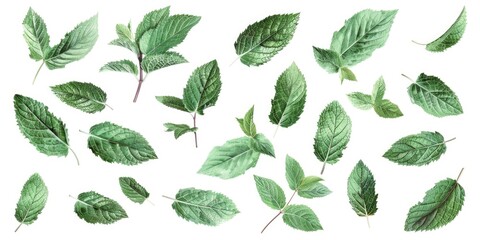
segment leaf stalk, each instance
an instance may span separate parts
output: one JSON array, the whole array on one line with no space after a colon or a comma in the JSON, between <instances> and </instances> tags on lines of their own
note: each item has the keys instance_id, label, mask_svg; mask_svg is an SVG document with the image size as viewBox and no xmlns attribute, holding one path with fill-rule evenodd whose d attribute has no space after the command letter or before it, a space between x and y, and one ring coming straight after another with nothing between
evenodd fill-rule
<instances>
[{"instance_id":1,"label":"leaf stalk","mask_svg":"<svg viewBox=\"0 0 480 240\"><path fill-rule=\"evenodd\" d=\"M278 214L273 217L266 225L262 230L261 233L263 233L270 224L284 212L284 210L290 203L296 194L298 190L295 190L293 194L291 196L288 201L285 205L278 213Z\"/></svg>"},{"instance_id":2,"label":"leaf stalk","mask_svg":"<svg viewBox=\"0 0 480 240\"><path fill-rule=\"evenodd\" d=\"M38 75L40 71L45 63L45 61L42 61L42 62L37 71L35 75L33 80L32 85L34 85Z\"/></svg>"},{"instance_id":3,"label":"leaf stalk","mask_svg":"<svg viewBox=\"0 0 480 240\"><path fill-rule=\"evenodd\" d=\"M142 64L142 58L143 58L142 54L139 54L138 57L139 75L138 85L137 88L133 102L135 103L137 101L142 85L144 80Z\"/></svg>"},{"instance_id":4,"label":"leaf stalk","mask_svg":"<svg viewBox=\"0 0 480 240\"><path fill-rule=\"evenodd\" d=\"M194 131L195 147L198 148L198 142L197 135L197 131ZM198 127L196 125L196 119L197 113L194 113L193 118L193 126L194 128Z\"/></svg>"}]
</instances>

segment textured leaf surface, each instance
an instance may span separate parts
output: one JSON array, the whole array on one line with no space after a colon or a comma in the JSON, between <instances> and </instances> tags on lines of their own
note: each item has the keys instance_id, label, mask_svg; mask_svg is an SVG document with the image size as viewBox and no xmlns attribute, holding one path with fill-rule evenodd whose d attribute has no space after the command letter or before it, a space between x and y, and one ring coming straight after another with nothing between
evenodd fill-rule
<instances>
[{"instance_id":1,"label":"textured leaf surface","mask_svg":"<svg viewBox=\"0 0 480 240\"><path fill-rule=\"evenodd\" d=\"M247 27L238 37L234 45L236 52L242 63L248 66L258 66L270 61L273 56L274 56L286 46L293 37L299 18L299 13L294 14L272 15Z\"/></svg>"},{"instance_id":2,"label":"textured leaf surface","mask_svg":"<svg viewBox=\"0 0 480 240\"><path fill-rule=\"evenodd\" d=\"M286 178L289 186L291 190L297 190L300 185L301 185L304 178L305 177L303 169L297 161L291 157L287 155L286 158Z\"/></svg>"},{"instance_id":3,"label":"textured leaf surface","mask_svg":"<svg viewBox=\"0 0 480 240\"><path fill-rule=\"evenodd\" d=\"M185 220L200 224L211 226L216 226L233 218L239 212L233 201L225 195L211 191L191 188L181 189L176 195L176 200L172 205L172 207L180 217L184 218Z\"/></svg>"},{"instance_id":4,"label":"textured leaf surface","mask_svg":"<svg viewBox=\"0 0 480 240\"><path fill-rule=\"evenodd\" d=\"M30 57L35 60L41 60L46 58L47 53L50 49L49 42L49 36L47 30L46 24L45 24L43 19L30 7L23 21L23 25L24 31L23 35L25 40L26 41L30 51Z\"/></svg>"},{"instance_id":5,"label":"textured leaf surface","mask_svg":"<svg viewBox=\"0 0 480 240\"><path fill-rule=\"evenodd\" d=\"M133 178L129 177L120 177L119 179L119 183L122 191L129 199L136 203L140 203L141 204L146 200L148 199L149 195L150 195L148 191Z\"/></svg>"},{"instance_id":6,"label":"textured leaf surface","mask_svg":"<svg viewBox=\"0 0 480 240\"><path fill-rule=\"evenodd\" d=\"M111 45L117 46L125 48L129 50L137 55L141 52L140 51L136 43L131 41L127 39L123 39L119 38L114 40L109 43Z\"/></svg>"},{"instance_id":7,"label":"textured leaf surface","mask_svg":"<svg viewBox=\"0 0 480 240\"><path fill-rule=\"evenodd\" d=\"M129 22L128 26L123 24L117 24L116 27L116 31L118 38L122 39L126 39L132 41L132 42L134 41L131 30L130 24Z\"/></svg>"},{"instance_id":8,"label":"textured leaf surface","mask_svg":"<svg viewBox=\"0 0 480 240\"><path fill-rule=\"evenodd\" d=\"M372 103L376 105L381 105L383 99L385 94L386 88L385 82L383 78L384 77L380 77L375 83L373 87L371 98L372 99Z\"/></svg>"},{"instance_id":9,"label":"textured leaf surface","mask_svg":"<svg viewBox=\"0 0 480 240\"><path fill-rule=\"evenodd\" d=\"M423 108L424 111L434 116L439 117L458 115L463 113L463 109L456 94L442 81L438 78L434 76L430 76L423 74L420 74L415 83L409 86L408 91L410 97L413 103Z\"/></svg>"},{"instance_id":10,"label":"textured leaf surface","mask_svg":"<svg viewBox=\"0 0 480 240\"><path fill-rule=\"evenodd\" d=\"M358 92L354 92L347 95L351 103L356 107L363 110L368 110L372 108L373 107L372 98L370 95Z\"/></svg>"},{"instance_id":11,"label":"textured leaf surface","mask_svg":"<svg viewBox=\"0 0 480 240\"><path fill-rule=\"evenodd\" d=\"M165 131L170 132L174 132L175 139L177 139L184 134L189 132L193 132L197 131L197 128L195 127L193 128L186 124L179 124L169 123L165 123L164 126L168 129Z\"/></svg>"},{"instance_id":12,"label":"textured leaf surface","mask_svg":"<svg viewBox=\"0 0 480 240\"><path fill-rule=\"evenodd\" d=\"M285 127L289 127L298 121L300 116L303 111L306 99L306 82L303 75L294 62L292 65L284 71L278 79L275 88L275 95L271 102L272 107L270 113L269 118L272 123Z\"/></svg>"},{"instance_id":13,"label":"textured leaf surface","mask_svg":"<svg viewBox=\"0 0 480 240\"><path fill-rule=\"evenodd\" d=\"M156 28L159 24L168 18L170 11L169 13L170 8L168 5L167 7L160 9L152 11L146 14L143 19L139 24L136 29L135 38L135 42L138 43L143 35L143 34L149 30Z\"/></svg>"},{"instance_id":14,"label":"textured leaf surface","mask_svg":"<svg viewBox=\"0 0 480 240\"><path fill-rule=\"evenodd\" d=\"M250 144L249 146L254 150L260 153L268 155L275 158L275 153L273 145L266 137L266 136L260 133L258 134L257 134L250 140Z\"/></svg>"},{"instance_id":15,"label":"textured leaf surface","mask_svg":"<svg viewBox=\"0 0 480 240\"><path fill-rule=\"evenodd\" d=\"M96 86L90 83L85 83L73 81L63 84L52 86L51 88L55 95L63 102L73 107L85 112L89 113L93 113L101 111L105 108L107 98L106 94L103 90Z\"/></svg>"},{"instance_id":16,"label":"textured leaf surface","mask_svg":"<svg viewBox=\"0 0 480 240\"><path fill-rule=\"evenodd\" d=\"M134 75L136 77L138 73L138 69L136 65L131 61L129 60L118 60L120 61L116 61L110 62L106 64L100 68L100 71L113 71L130 73Z\"/></svg>"},{"instance_id":17,"label":"textured leaf surface","mask_svg":"<svg viewBox=\"0 0 480 240\"><path fill-rule=\"evenodd\" d=\"M45 206L47 201L48 195L48 190L45 184L39 174L35 173L30 177L24 185L22 189L20 198L17 204L15 212L15 217L20 224L24 224L28 225L33 223L38 217L41 213Z\"/></svg>"},{"instance_id":18,"label":"textured leaf surface","mask_svg":"<svg viewBox=\"0 0 480 240\"><path fill-rule=\"evenodd\" d=\"M242 175L249 169L255 166L257 163L260 153L251 149L249 145L250 139L248 136L227 141L224 145L215 147L211 151L198 173L218 177L224 179L230 179Z\"/></svg>"},{"instance_id":19,"label":"textured leaf surface","mask_svg":"<svg viewBox=\"0 0 480 240\"><path fill-rule=\"evenodd\" d=\"M383 99L378 103L374 105L374 109L377 114L381 117L386 118L397 118L403 116L403 114L397 105L386 99Z\"/></svg>"},{"instance_id":20,"label":"textured leaf surface","mask_svg":"<svg viewBox=\"0 0 480 240\"><path fill-rule=\"evenodd\" d=\"M440 133L423 131L422 133L407 136L402 138L395 142L387 152L382 156L393 162L403 165L411 165L420 166L428 164L439 159L446 151L446 145L443 137Z\"/></svg>"},{"instance_id":21,"label":"textured leaf surface","mask_svg":"<svg viewBox=\"0 0 480 240\"><path fill-rule=\"evenodd\" d=\"M347 80L354 81L356 81L357 80L355 75L349 68L345 67L341 67L340 70L340 79L342 84L345 79Z\"/></svg>"},{"instance_id":22,"label":"textured leaf surface","mask_svg":"<svg viewBox=\"0 0 480 240\"><path fill-rule=\"evenodd\" d=\"M185 107L189 112L194 112L198 113L202 115L204 110L209 107L214 106L217 100L221 89L220 70L218 67L217 61L214 60L201 66L194 70L188 81L183 94L183 99Z\"/></svg>"},{"instance_id":23,"label":"textured leaf surface","mask_svg":"<svg viewBox=\"0 0 480 240\"><path fill-rule=\"evenodd\" d=\"M181 111L188 112L188 111L185 107L182 99L176 97L170 96L158 96L156 97L157 101L158 101L168 107L176 109Z\"/></svg>"},{"instance_id":24,"label":"textured leaf surface","mask_svg":"<svg viewBox=\"0 0 480 240\"><path fill-rule=\"evenodd\" d=\"M142 67L144 71L148 73L151 72L167 67L174 65L188 62L183 56L175 52L167 52L165 53L159 54L145 57L142 62Z\"/></svg>"},{"instance_id":25,"label":"textured leaf surface","mask_svg":"<svg viewBox=\"0 0 480 240\"><path fill-rule=\"evenodd\" d=\"M281 210L286 204L286 198L284 192L280 186L271 179L261 177L254 175L254 179L256 184L256 187L262 201L268 206L272 208L277 210Z\"/></svg>"},{"instance_id":26,"label":"textured leaf surface","mask_svg":"<svg viewBox=\"0 0 480 240\"><path fill-rule=\"evenodd\" d=\"M451 47L460 41L465 31L467 20L466 8L464 7L462 11L456 20L445 33L435 40L426 45L426 50L434 52L441 52L446 50L446 49Z\"/></svg>"},{"instance_id":27,"label":"textured leaf surface","mask_svg":"<svg viewBox=\"0 0 480 240\"><path fill-rule=\"evenodd\" d=\"M315 231L323 229L320 223L318 218L311 208L305 205L288 205L283 211L283 219L285 223L293 228L304 231Z\"/></svg>"},{"instance_id":28,"label":"textured leaf surface","mask_svg":"<svg viewBox=\"0 0 480 240\"><path fill-rule=\"evenodd\" d=\"M363 216L367 217L375 214L377 210L377 202L378 194L375 193L375 180L372 173L366 165L360 160L356 165L352 171L348 179L347 190L347 194L352 208L358 216Z\"/></svg>"},{"instance_id":29,"label":"textured leaf surface","mask_svg":"<svg viewBox=\"0 0 480 240\"><path fill-rule=\"evenodd\" d=\"M317 198L326 196L332 192L325 186L321 183L320 184L321 179L317 177L315 177L309 176L311 177L304 178L297 191L299 196L305 198Z\"/></svg>"},{"instance_id":30,"label":"textured leaf surface","mask_svg":"<svg viewBox=\"0 0 480 240\"><path fill-rule=\"evenodd\" d=\"M90 136L88 139L88 146L96 156L98 156L103 160L110 163L118 163L126 165L136 165L152 159L158 159L153 149L142 135L134 131L109 122L105 122L92 126L90 129Z\"/></svg>"},{"instance_id":31,"label":"textured leaf surface","mask_svg":"<svg viewBox=\"0 0 480 240\"><path fill-rule=\"evenodd\" d=\"M253 120L254 112L254 107L253 105L245 115L243 119L237 118L237 120L239 123L242 130L246 135L251 137L255 137L257 133L255 124Z\"/></svg>"},{"instance_id":32,"label":"textured leaf surface","mask_svg":"<svg viewBox=\"0 0 480 240\"><path fill-rule=\"evenodd\" d=\"M74 210L78 217L84 220L88 223L97 224L97 223L104 224L110 224L122 219L128 217L124 209L115 201L102 195L92 191L79 194L77 198L77 202L75 203Z\"/></svg>"},{"instance_id":33,"label":"textured leaf surface","mask_svg":"<svg viewBox=\"0 0 480 240\"><path fill-rule=\"evenodd\" d=\"M313 47L314 56L317 63L324 69L329 73L337 73L339 70L343 65L340 55L336 52L328 49L323 49L315 47Z\"/></svg>"}]
</instances>

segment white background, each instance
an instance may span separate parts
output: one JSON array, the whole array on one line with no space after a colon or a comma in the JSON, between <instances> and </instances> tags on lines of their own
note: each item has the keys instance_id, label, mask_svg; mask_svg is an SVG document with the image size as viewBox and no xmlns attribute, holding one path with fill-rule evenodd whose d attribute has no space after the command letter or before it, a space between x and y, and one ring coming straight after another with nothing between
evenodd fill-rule
<instances>
[{"instance_id":1,"label":"white background","mask_svg":"<svg viewBox=\"0 0 480 240\"><path fill-rule=\"evenodd\" d=\"M0 239L98 239L102 238L133 239L345 239L480 239L477 228L480 197L478 189L478 89L480 85L477 73L480 36L480 4L476 1L401 1L300 1L156 1L138 0L134 1L24 1L2 2L0 7L2 28L2 84L0 88L1 148L0 180L2 184L0 211ZM252 174L273 179L283 187L288 198L291 193L285 179L285 155L289 154L300 162L307 175L319 175L321 164L314 155L312 146L319 114L326 105L338 99L352 119L353 127L351 139L342 159L336 165L328 165L323 178L333 193L326 197L312 200L295 197L292 203L308 205L314 210L325 230L307 233L290 228L279 218L261 236L260 231L277 212L262 204L255 187ZM135 60L134 55L124 49L107 44L115 38L115 24L132 22L134 28L146 13L169 5L173 14L187 13L203 17L183 43L175 49L188 59L189 63L170 67L151 74L145 83L137 103L132 102L137 83L131 75L119 73L99 73L98 69L108 61L127 59ZM380 9L399 9L387 43L367 60L351 68L358 78L358 82L346 82L341 86L337 74L328 74L313 60L312 45L328 49L333 32L355 13L366 8ZM90 54L82 60L68 65L65 69L55 70L42 69L34 86L31 82L39 63L29 58L21 24L30 5L46 21L52 46L77 24L95 14L99 13L99 39ZM257 130L273 140L277 158L261 156L258 165L236 179L226 180L196 174L212 148L243 134L234 117L241 117L254 104ZM188 134L175 141L172 133L164 132L163 122L192 123L188 114L161 105L154 98L158 95L181 95L190 74L196 67L217 58L221 70L222 90L217 105L209 109L198 119L199 149L194 149L193 134ZM77 166L72 153L65 158L49 157L38 152L23 136L16 125L13 104L13 94L29 96L46 104L52 112L66 123L72 148L77 152L82 166ZM233 45L238 35L250 24L273 14L301 12L299 24L291 43L269 62L261 67L247 67L238 61L229 66L236 57ZM463 166L465 170L460 181L466 192L465 205L455 220L445 227L431 232L412 233L402 231L408 209L422 199L425 192L437 182L448 177L455 178ZM142 133L157 152L158 159L136 166L109 164L94 156L87 146L87 136L78 132L104 121L110 121ZM179 189L187 187L213 190L230 196L241 212L231 220L217 227L197 225L179 218L171 208L171 201L160 197L164 195L174 196ZM307 80L307 99L304 111L298 123L287 129L280 129L276 137L272 137L275 127L269 121L268 116L277 78L294 60ZM465 113L459 116L439 118L428 115L419 107L411 103L407 91L410 81L400 76L401 72L415 79L421 72L439 77L457 93ZM421 131L439 131L447 139L456 137L440 160L424 167L404 167L381 157L391 144L400 138ZM378 213L370 219L372 227L368 229L365 219L357 216L352 210L346 194L346 181L353 167L361 158L372 171L377 182ZM63 104L52 93L48 87L74 80L93 83L108 92L108 102L114 109L90 115ZM67 196L93 190L120 202L130 217L111 225L91 225L78 218L73 211L75 201ZM35 171L41 175L49 190L48 203L36 222L13 233L18 224L13 214L23 185ZM353 91L370 92L373 84L382 74L385 78L387 89L385 97L400 105L405 117L394 119L382 119L373 112L355 109L345 95ZM468 14L468 25L462 40L455 46L443 53L431 53L410 41L428 42L441 35L455 20L465 4ZM133 176L149 190L155 206L134 204L122 194L117 181L120 176Z\"/></svg>"}]
</instances>

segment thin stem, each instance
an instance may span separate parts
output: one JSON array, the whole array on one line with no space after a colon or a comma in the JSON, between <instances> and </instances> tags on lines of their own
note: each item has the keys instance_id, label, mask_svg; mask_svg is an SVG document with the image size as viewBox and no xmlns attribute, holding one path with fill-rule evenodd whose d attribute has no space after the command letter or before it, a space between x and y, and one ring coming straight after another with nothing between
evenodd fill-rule
<instances>
[{"instance_id":1,"label":"thin stem","mask_svg":"<svg viewBox=\"0 0 480 240\"><path fill-rule=\"evenodd\" d=\"M239 55L229 66L230 67L237 61L241 58L240 57Z\"/></svg>"},{"instance_id":2,"label":"thin stem","mask_svg":"<svg viewBox=\"0 0 480 240\"><path fill-rule=\"evenodd\" d=\"M148 198L145 200L148 202L153 206L155 206L155 204Z\"/></svg>"},{"instance_id":3,"label":"thin stem","mask_svg":"<svg viewBox=\"0 0 480 240\"><path fill-rule=\"evenodd\" d=\"M456 181L458 184L459 179L461 176L463 172L464 168L462 168L458 176L457 177Z\"/></svg>"},{"instance_id":4,"label":"thin stem","mask_svg":"<svg viewBox=\"0 0 480 240\"><path fill-rule=\"evenodd\" d=\"M412 41L413 43L424 46L428 44L426 44L420 43L413 40Z\"/></svg>"},{"instance_id":5,"label":"thin stem","mask_svg":"<svg viewBox=\"0 0 480 240\"><path fill-rule=\"evenodd\" d=\"M23 224L23 223L24 222L20 223L18 227L16 228L14 232L17 232L19 229Z\"/></svg>"},{"instance_id":6,"label":"thin stem","mask_svg":"<svg viewBox=\"0 0 480 240\"><path fill-rule=\"evenodd\" d=\"M406 78L412 82L415 83L415 81L409 77L404 74L402 74L400 75Z\"/></svg>"},{"instance_id":7,"label":"thin stem","mask_svg":"<svg viewBox=\"0 0 480 240\"><path fill-rule=\"evenodd\" d=\"M274 139L278 131L280 125L278 123L277 125L274 132L273 137Z\"/></svg>"},{"instance_id":8,"label":"thin stem","mask_svg":"<svg viewBox=\"0 0 480 240\"><path fill-rule=\"evenodd\" d=\"M173 198L168 196L163 195L161 196L167 199L174 200L172 201L177 201L177 200Z\"/></svg>"},{"instance_id":9,"label":"thin stem","mask_svg":"<svg viewBox=\"0 0 480 240\"><path fill-rule=\"evenodd\" d=\"M327 160L325 160L322 167L321 174L322 176L324 172L326 166Z\"/></svg>"},{"instance_id":10,"label":"thin stem","mask_svg":"<svg viewBox=\"0 0 480 240\"><path fill-rule=\"evenodd\" d=\"M371 228L370 222L369 219L369 215L366 215L367 224L369 229Z\"/></svg>"},{"instance_id":11,"label":"thin stem","mask_svg":"<svg viewBox=\"0 0 480 240\"><path fill-rule=\"evenodd\" d=\"M290 198L283 208L283 209L279 211L277 215L270 220L262 230L261 233L263 233L266 229L276 218L282 214L284 209L288 206L296 194L297 192L297 190L295 190L293 194L292 194Z\"/></svg>"},{"instance_id":12,"label":"thin stem","mask_svg":"<svg viewBox=\"0 0 480 240\"><path fill-rule=\"evenodd\" d=\"M198 148L198 142L197 135L197 131L194 131L195 147ZM197 117L196 112L193 116L193 127L196 128L196 115Z\"/></svg>"},{"instance_id":13,"label":"thin stem","mask_svg":"<svg viewBox=\"0 0 480 240\"><path fill-rule=\"evenodd\" d=\"M80 167L79 159L74 150L69 146L68 147L73 154L76 159L78 167L79 165Z\"/></svg>"},{"instance_id":14,"label":"thin stem","mask_svg":"<svg viewBox=\"0 0 480 240\"><path fill-rule=\"evenodd\" d=\"M453 138L445 141L443 142L446 143L447 143L452 141L456 139L456 137ZM462 170L463 170L463 169L462 168Z\"/></svg>"},{"instance_id":15,"label":"thin stem","mask_svg":"<svg viewBox=\"0 0 480 240\"><path fill-rule=\"evenodd\" d=\"M45 61L43 61L37 71L35 75L33 80L32 84L33 86L39 73L45 63Z\"/></svg>"},{"instance_id":16,"label":"thin stem","mask_svg":"<svg viewBox=\"0 0 480 240\"><path fill-rule=\"evenodd\" d=\"M285 207L288 206L297 192L299 190L295 190L294 192L285 206Z\"/></svg>"},{"instance_id":17,"label":"thin stem","mask_svg":"<svg viewBox=\"0 0 480 240\"><path fill-rule=\"evenodd\" d=\"M139 77L138 84L135 96L133 102L135 103L137 101L141 88L142 85L144 80L143 74L142 63L142 54L139 54L138 59L139 73Z\"/></svg>"},{"instance_id":18,"label":"thin stem","mask_svg":"<svg viewBox=\"0 0 480 240\"><path fill-rule=\"evenodd\" d=\"M104 105L112 110L114 110L112 107L105 103L104 104Z\"/></svg>"}]
</instances>

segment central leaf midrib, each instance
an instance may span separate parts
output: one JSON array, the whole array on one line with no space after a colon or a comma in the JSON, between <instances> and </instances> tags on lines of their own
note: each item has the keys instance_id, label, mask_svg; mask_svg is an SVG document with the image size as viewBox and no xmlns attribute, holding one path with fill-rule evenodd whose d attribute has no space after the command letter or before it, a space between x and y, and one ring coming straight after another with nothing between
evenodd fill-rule
<instances>
[{"instance_id":1,"label":"central leaf midrib","mask_svg":"<svg viewBox=\"0 0 480 240\"><path fill-rule=\"evenodd\" d=\"M96 138L109 143L112 144L116 144L121 146L122 147L126 147L130 149L134 149L142 152L146 152L141 149L132 146L135 145L136 145L137 142L134 143L136 144L128 145L124 144L119 142L108 139L101 136L96 135L92 133L88 134L92 137Z\"/></svg>"},{"instance_id":2,"label":"central leaf midrib","mask_svg":"<svg viewBox=\"0 0 480 240\"><path fill-rule=\"evenodd\" d=\"M379 21L376 25L369 29L367 33L367 31L365 31L365 34L364 34L357 39L346 49L339 55L342 57L343 57L343 55L355 45L361 40L375 28L380 25L381 21Z\"/></svg>"},{"instance_id":3,"label":"central leaf midrib","mask_svg":"<svg viewBox=\"0 0 480 240\"><path fill-rule=\"evenodd\" d=\"M177 197L175 200L175 201L183 204L200 208L204 208L209 209L221 211L227 211L231 213L235 213L235 211L230 210L232 209L227 209L217 208L212 206L204 205L197 204L181 200L180 201ZM185 198L190 195L195 193L189 193L180 197Z\"/></svg>"},{"instance_id":4,"label":"central leaf midrib","mask_svg":"<svg viewBox=\"0 0 480 240\"><path fill-rule=\"evenodd\" d=\"M244 151L239 154L232 157L229 156L228 159L217 164L211 165L213 166L209 168L218 167L220 165L222 165L226 163L227 162L233 161L234 158L237 158L246 154L251 151L253 152L253 150L249 148L247 149L249 150Z\"/></svg>"}]
</instances>

